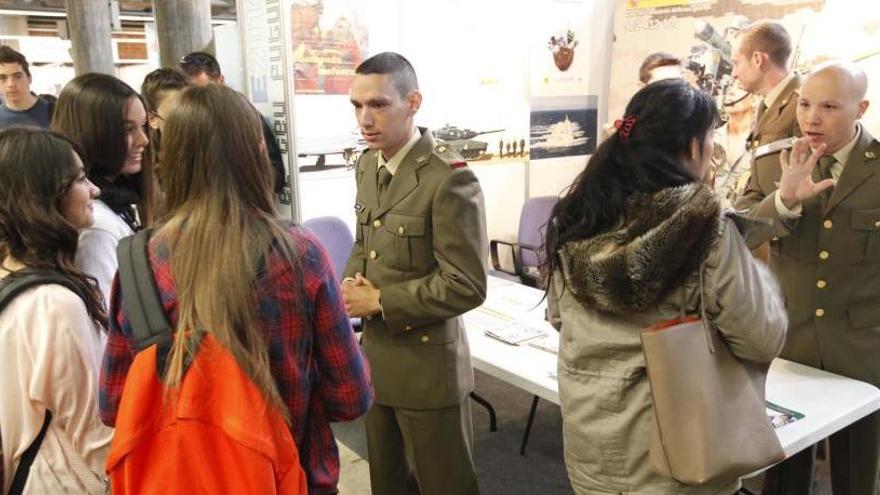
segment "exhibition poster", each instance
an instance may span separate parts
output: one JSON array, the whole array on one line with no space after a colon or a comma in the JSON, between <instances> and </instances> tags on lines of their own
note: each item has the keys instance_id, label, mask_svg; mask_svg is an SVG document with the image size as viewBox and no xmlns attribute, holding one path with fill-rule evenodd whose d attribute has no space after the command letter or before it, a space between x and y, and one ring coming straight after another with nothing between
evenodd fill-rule
<instances>
[{"instance_id":1,"label":"exhibition poster","mask_svg":"<svg viewBox=\"0 0 880 495\"><path fill-rule=\"evenodd\" d=\"M356 69L367 53L368 30L363 21L367 3L354 0L293 0L290 4L290 23L295 92L299 94L328 94L347 95Z\"/></svg>"},{"instance_id":2,"label":"exhibition poster","mask_svg":"<svg viewBox=\"0 0 880 495\"><path fill-rule=\"evenodd\" d=\"M716 140L727 152L726 166L719 170L715 185L723 195L729 198L744 186L748 176L749 162L745 149L745 140L753 125L759 98L742 92L732 77L732 43L738 31L752 22L760 20L776 20L782 23L790 34L794 47L791 59L793 69L805 74L814 65L830 58L841 58L856 61L867 72L869 81L880 81L880 9L862 9L854 16L851 1L839 0L619 0L615 10L608 120L612 121L620 117L629 99L638 89L638 69L644 58L653 52L666 51L682 59L687 77L714 96L727 122L717 133ZM862 121L869 129L880 130L880 114L870 111ZM869 89L868 100L880 100L880 85Z\"/></svg>"},{"instance_id":3,"label":"exhibition poster","mask_svg":"<svg viewBox=\"0 0 880 495\"><path fill-rule=\"evenodd\" d=\"M538 97L531 100L530 136L529 155L532 160L592 154L596 149L597 96L563 96L561 97Z\"/></svg>"}]
</instances>

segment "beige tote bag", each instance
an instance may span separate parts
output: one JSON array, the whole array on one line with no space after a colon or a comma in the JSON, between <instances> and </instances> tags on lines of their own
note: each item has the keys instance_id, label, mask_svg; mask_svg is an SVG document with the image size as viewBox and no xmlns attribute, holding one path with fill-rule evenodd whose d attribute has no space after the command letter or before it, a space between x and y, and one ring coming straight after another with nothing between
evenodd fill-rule
<instances>
[{"instance_id":1,"label":"beige tote bag","mask_svg":"<svg viewBox=\"0 0 880 495\"><path fill-rule=\"evenodd\" d=\"M728 347L706 316L703 301L702 266L700 272L701 319L687 318L665 325L661 324L644 331L641 336L653 401L654 421L652 425L650 452L652 467L660 474L671 477L684 484L697 485L719 480L732 480L781 461L785 455L767 416L765 406L765 383L769 366L743 361L733 356Z\"/></svg>"}]
</instances>

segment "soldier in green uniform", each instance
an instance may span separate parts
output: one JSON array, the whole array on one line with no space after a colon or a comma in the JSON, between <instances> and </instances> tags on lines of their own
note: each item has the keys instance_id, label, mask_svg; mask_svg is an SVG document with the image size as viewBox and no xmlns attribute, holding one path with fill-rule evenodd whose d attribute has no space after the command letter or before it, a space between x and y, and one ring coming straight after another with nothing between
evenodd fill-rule
<instances>
[{"instance_id":1,"label":"soldier in green uniform","mask_svg":"<svg viewBox=\"0 0 880 495\"><path fill-rule=\"evenodd\" d=\"M460 315L484 302L487 282L486 258L487 242L483 197L478 180L463 160L442 144L435 147L430 130L413 126L422 99L411 63L397 53L384 52L365 60L356 70L350 98L363 136L370 149L357 161L356 241L344 273L343 296L349 315L363 318L363 347L370 364L377 401L365 419L372 491L375 495L419 493L426 495L478 494L472 451L472 426L468 395L473 389L473 371L466 333Z\"/></svg>"},{"instance_id":2,"label":"soldier in green uniform","mask_svg":"<svg viewBox=\"0 0 880 495\"><path fill-rule=\"evenodd\" d=\"M771 182L751 189L740 204L748 207L751 215L771 219L773 229L754 242L770 241L770 266L778 276L785 297L789 321L788 336L781 357L880 386L880 184L880 144L859 121L868 106L866 75L856 64L834 61L816 67L804 80L797 103L797 119L804 136L779 154L781 173L777 173L778 186ZM829 437L833 493L856 495L880 495L880 413L876 412ZM775 493L811 494L813 451L809 448L784 462L769 482L780 483Z\"/></svg>"},{"instance_id":3,"label":"soldier in green uniform","mask_svg":"<svg viewBox=\"0 0 880 495\"><path fill-rule=\"evenodd\" d=\"M746 139L751 166L746 185L736 204L737 209L744 209L755 202L750 198L762 195L761 191L773 190L780 177L779 160L780 144L789 143L790 139L801 135L795 114L797 103L797 91L800 86L800 77L793 71L789 71L788 64L792 46L789 34L780 23L773 21L761 21L750 25L738 33L733 48L733 77L739 80L743 90L762 96L751 132ZM754 255L766 262L769 256L767 244L757 247ZM738 190L737 184L731 184Z\"/></svg>"}]
</instances>

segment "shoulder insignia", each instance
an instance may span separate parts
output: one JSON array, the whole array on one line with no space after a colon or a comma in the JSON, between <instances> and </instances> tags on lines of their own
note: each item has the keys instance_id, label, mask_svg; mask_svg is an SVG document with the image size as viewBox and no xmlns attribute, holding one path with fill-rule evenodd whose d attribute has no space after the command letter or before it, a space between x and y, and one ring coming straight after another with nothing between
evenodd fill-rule
<instances>
[{"instance_id":1,"label":"shoulder insignia","mask_svg":"<svg viewBox=\"0 0 880 495\"><path fill-rule=\"evenodd\" d=\"M754 149L754 158L758 158L785 150L790 149L795 138L785 138L759 146Z\"/></svg>"},{"instance_id":2,"label":"shoulder insignia","mask_svg":"<svg viewBox=\"0 0 880 495\"><path fill-rule=\"evenodd\" d=\"M451 161L449 164L451 169L456 170L454 169L459 169L464 168L468 166L467 162L462 160L457 160L459 161Z\"/></svg>"},{"instance_id":3,"label":"shoulder insignia","mask_svg":"<svg viewBox=\"0 0 880 495\"><path fill-rule=\"evenodd\" d=\"M433 154L445 163L449 164L452 167L456 163L460 162L465 163L464 159L456 148L445 143L440 143L434 147Z\"/></svg>"}]
</instances>

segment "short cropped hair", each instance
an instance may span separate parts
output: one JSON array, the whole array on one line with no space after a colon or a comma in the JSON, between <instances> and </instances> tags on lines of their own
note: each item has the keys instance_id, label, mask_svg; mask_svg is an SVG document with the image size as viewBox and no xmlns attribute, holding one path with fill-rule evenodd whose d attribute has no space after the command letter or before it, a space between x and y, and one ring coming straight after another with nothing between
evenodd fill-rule
<instances>
[{"instance_id":1,"label":"short cropped hair","mask_svg":"<svg viewBox=\"0 0 880 495\"><path fill-rule=\"evenodd\" d=\"M639 81L646 85L651 78L651 72L658 67L671 66L681 66L682 62L681 59L667 52L656 52L647 56L643 61L639 69Z\"/></svg>"},{"instance_id":2,"label":"short cropped hair","mask_svg":"<svg viewBox=\"0 0 880 495\"><path fill-rule=\"evenodd\" d=\"M401 97L406 97L410 92L418 90L418 83L416 74L414 68L406 58L399 54L394 52L382 52L371 57L364 61L356 68L355 73L360 75L379 74L390 74L392 78L394 85Z\"/></svg>"},{"instance_id":3,"label":"short cropped hair","mask_svg":"<svg viewBox=\"0 0 880 495\"><path fill-rule=\"evenodd\" d=\"M5 45L0 47L0 64L11 64L16 63L20 65L28 78L32 78L29 69L29 64L24 55L8 46Z\"/></svg>"},{"instance_id":4,"label":"short cropped hair","mask_svg":"<svg viewBox=\"0 0 880 495\"><path fill-rule=\"evenodd\" d=\"M170 90L181 90L187 86L186 75L177 69L169 68L160 68L151 72L145 77L141 87L141 95L145 101L148 110L155 112L158 106L160 93Z\"/></svg>"},{"instance_id":5,"label":"short cropped hair","mask_svg":"<svg viewBox=\"0 0 880 495\"><path fill-rule=\"evenodd\" d=\"M762 52L767 53L771 61L780 68L787 68L789 57L792 51L791 39L788 32L781 23L774 21L758 21L744 28L738 35L741 40L741 51L749 56L755 52Z\"/></svg>"},{"instance_id":6,"label":"short cropped hair","mask_svg":"<svg viewBox=\"0 0 880 495\"><path fill-rule=\"evenodd\" d=\"M193 77L205 72L212 80L218 79L222 74L219 62L212 54L205 52L192 52L180 58L179 64L180 68L189 76Z\"/></svg>"}]
</instances>

